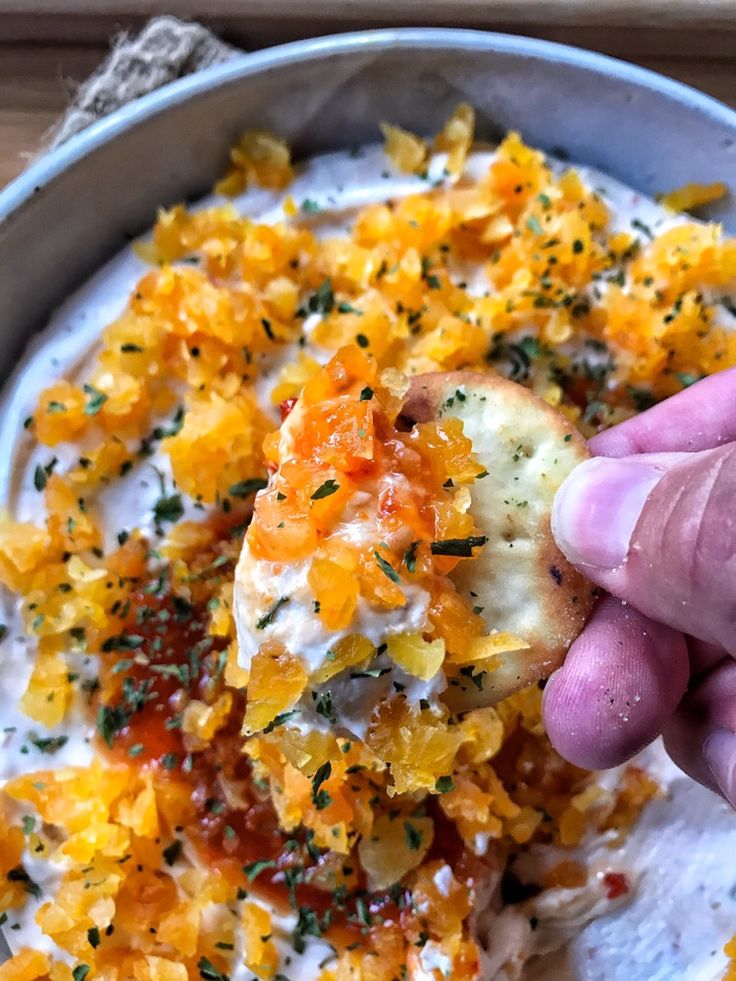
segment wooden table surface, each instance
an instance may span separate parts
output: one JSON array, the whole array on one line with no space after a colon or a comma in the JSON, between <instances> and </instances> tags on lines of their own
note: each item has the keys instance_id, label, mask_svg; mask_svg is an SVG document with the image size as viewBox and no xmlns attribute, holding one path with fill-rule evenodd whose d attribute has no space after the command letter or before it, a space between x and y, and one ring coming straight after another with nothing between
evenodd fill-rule
<instances>
[{"instance_id":1,"label":"wooden table surface","mask_svg":"<svg viewBox=\"0 0 736 981\"><path fill-rule=\"evenodd\" d=\"M63 111L77 82L87 77L105 56L107 45L99 38L83 44L54 41L2 40L2 20L0 16L0 188L16 176L43 145L44 135ZM619 28L597 28L580 31L532 30L527 24L523 31L568 41L622 56L690 84L736 107L736 41L733 30L699 32L679 31L647 33Z\"/></svg>"}]
</instances>

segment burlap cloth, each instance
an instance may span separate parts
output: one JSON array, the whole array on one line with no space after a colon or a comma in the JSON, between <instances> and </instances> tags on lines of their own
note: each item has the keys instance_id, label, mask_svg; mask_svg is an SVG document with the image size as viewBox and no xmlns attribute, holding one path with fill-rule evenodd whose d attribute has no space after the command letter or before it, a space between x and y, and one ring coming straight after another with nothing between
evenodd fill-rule
<instances>
[{"instance_id":1,"label":"burlap cloth","mask_svg":"<svg viewBox=\"0 0 736 981\"><path fill-rule=\"evenodd\" d=\"M47 136L44 149L56 147L92 123L128 103L172 81L229 58L240 52L219 39L208 29L196 23L185 22L172 16L154 18L135 36L121 35L113 41L110 54L90 78L80 84L70 106Z\"/></svg>"}]
</instances>

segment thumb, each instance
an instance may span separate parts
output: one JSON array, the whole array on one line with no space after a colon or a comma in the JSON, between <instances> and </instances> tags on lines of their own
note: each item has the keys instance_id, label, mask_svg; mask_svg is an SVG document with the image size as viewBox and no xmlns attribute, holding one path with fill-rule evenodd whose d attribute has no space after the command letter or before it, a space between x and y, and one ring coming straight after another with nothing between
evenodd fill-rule
<instances>
[{"instance_id":1,"label":"thumb","mask_svg":"<svg viewBox=\"0 0 736 981\"><path fill-rule=\"evenodd\" d=\"M594 458L578 466L562 485L555 499L552 520L553 533L561 550L589 579L655 620L736 653L736 442L696 453L662 453L616 458Z\"/></svg>"}]
</instances>

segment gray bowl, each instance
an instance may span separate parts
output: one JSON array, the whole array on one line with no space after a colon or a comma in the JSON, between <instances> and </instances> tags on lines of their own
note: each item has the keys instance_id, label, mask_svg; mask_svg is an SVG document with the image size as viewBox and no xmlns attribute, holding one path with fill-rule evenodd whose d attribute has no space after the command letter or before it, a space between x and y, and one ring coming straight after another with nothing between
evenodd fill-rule
<instances>
[{"instance_id":1,"label":"gray bowl","mask_svg":"<svg viewBox=\"0 0 736 981\"><path fill-rule=\"evenodd\" d=\"M238 58L172 84L113 114L42 158L0 194L0 386L8 376L26 342L64 298L132 236L152 224L157 207L204 194L224 168L229 149L243 129L266 126L288 138L298 157L376 140L383 118L421 132L434 132L460 100L476 106L479 136L488 140L516 127L530 143L602 170L649 195L694 180L705 182L730 178L736 163L736 112L687 87L650 72L607 57L543 41L471 31L436 29L408 29L363 32L298 42ZM736 202L726 199L710 212L736 233Z\"/></svg>"}]
</instances>

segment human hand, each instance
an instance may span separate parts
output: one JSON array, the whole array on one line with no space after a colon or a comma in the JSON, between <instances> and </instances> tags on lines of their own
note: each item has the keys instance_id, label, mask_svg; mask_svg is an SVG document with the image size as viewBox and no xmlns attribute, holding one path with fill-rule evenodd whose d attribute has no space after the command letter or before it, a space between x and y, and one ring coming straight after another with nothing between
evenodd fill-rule
<instances>
[{"instance_id":1,"label":"human hand","mask_svg":"<svg viewBox=\"0 0 736 981\"><path fill-rule=\"evenodd\" d=\"M565 482L556 496L552 522L557 543L570 561L607 592L571 649L563 667L551 677L544 695L544 718L552 744L570 761L590 769L619 765L662 732L668 753L683 770L736 805L736 367L707 378L644 413L594 437L589 443L595 458L580 465Z\"/></svg>"}]
</instances>

